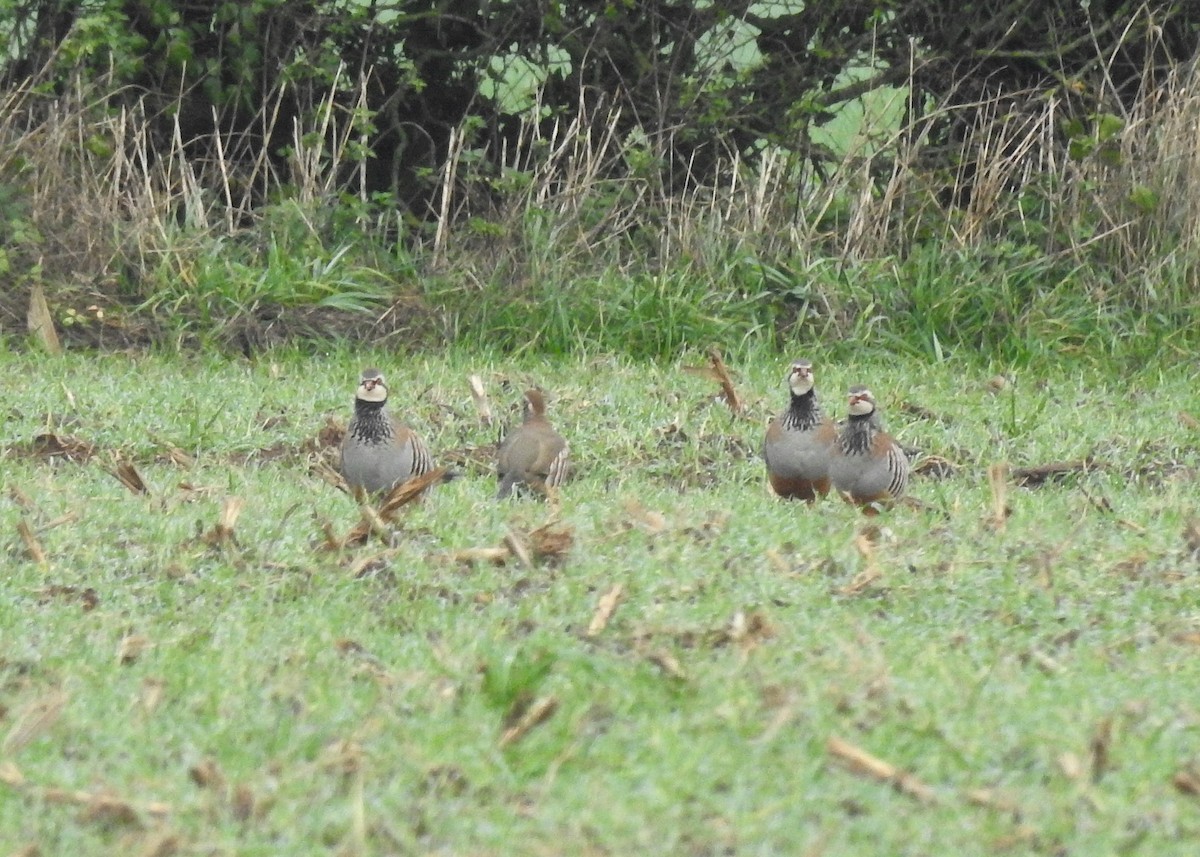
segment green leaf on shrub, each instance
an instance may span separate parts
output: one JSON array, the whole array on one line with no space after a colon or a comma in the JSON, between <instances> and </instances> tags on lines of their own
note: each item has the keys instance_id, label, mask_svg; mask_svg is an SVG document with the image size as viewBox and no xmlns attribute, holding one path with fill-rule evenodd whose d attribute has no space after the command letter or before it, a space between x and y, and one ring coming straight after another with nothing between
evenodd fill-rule
<instances>
[{"instance_id":1,"label":"green leaf on shrub","mask_svg":"<svg viewBox=\"0 0 1200 857\"><path fill-rule=\"evenodd\" d=\"M1112 114L1100 114L1097 118L1097 132L1098 138L1102 141L1106 141L1111 139L1117 135L1124 129L1125 125L1124 121L1119 117Z\"/></svg>"},{"instance_id":2,"label":"green leaf on shrub","mask_svg":"<svg viewBox=\"0 0 1200 857\"><path fill-rule=\"evenodd\" d=\"M1086 130L1083 124L1080 120L1072 118L1067 120L1064 124L1063 129L1067 136L1073 140L1087 136Z\"/></svg>"},{"instance_id":3,"label":"green leaf on shrub","mask_svg":"<svg viewBox=\"0 0 1200 857\"><path fill-rule=\"evenodd\" d=\"M166 61L174 67L181 67L192 61L194 55L191 45L183 32L177 30L166 48Z\"/></svg>"},{"instance_id":4,"label":"green leaf on shrub","mask_svg":"<svg viewBox=\"0 0 1200 857\"><path fill-rule=\"evenodd\" d=\"M1129 200L1137 209L1143 213L1149 214L1155 210L1159 203L1159 195L1151 189L1143 185L1137 185L1130 191Z\"/></svg>"},{"instance_id":5,"label":"green leaf on shrub","mask_svg":"<svg viewBox=\"0 0 1200 857\"><path fill-rule=\"evenodd\" d=\"M1082 160L1091 154L1095 147L1095 141L1088 137L1071 138L1068 148L1069 156L1074 160Z\"/></svg>"},{"instance_id":6,"label":"green leaf on shrub","mask_svg":"<svg viewBox=\"0 0 1200 857\"><path fill-rule=\"evenodd\" d=\"M93 134L86 138L85 142L85 146L90 153L101 158L110 158L113 154L113 149L109 141L102 136Z\"/></svg>"}]
</instances>

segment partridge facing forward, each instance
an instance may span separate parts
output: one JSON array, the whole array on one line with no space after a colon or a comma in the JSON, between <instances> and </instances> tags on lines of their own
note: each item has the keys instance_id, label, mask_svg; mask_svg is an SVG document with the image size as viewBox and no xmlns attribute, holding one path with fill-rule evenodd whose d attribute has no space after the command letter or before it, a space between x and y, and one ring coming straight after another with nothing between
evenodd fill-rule
<instances>
[{"instance_id":1,"label":"partridge facing forward","mask_svg":"<svg viewBox=\"0 0 1200 857\"><path fill-rule=\"evenodd\" d=\"M388 390L383 375L376 369L366 369L362 373L355 397L355 409L341 446L341 473L353 491L361 490L372 494L389 490L396 485L432 469L432 458L426 445L407 425L394 419L386 409Z\"/></svg>"},{"instance_id":2,"label":"partridge facing forward","mask_svg":"<svg viewBox=\"0 0 1200 857\"><path fill-rule=\"evenodd\" d=\"M909 476L909 464L902 449L892 437L883 430L876 409L876 402L870 390L863 386L854 386L849 389L849 415L832 449L829 470L833 485L844 499L861 507L866 514L877 514L881 508L887 508L905 492Z\"/></svg>"},{"instance_id":3,"label":"partridge facing forward","mask_svg":"<svg viewBox=\"0 0 1200 857\"><path fill-rule=\"evenodd\" d=\"M799 499L811 503L828 492L830 487L829 467L832 447L837 437L837 431L831 419L823 413L816 395L811 361L797 360L792 365L786 380L791 394L790 407L771 421L766 432L762 452L770 485L778 496L788 499Z\"/></svg>"},{"instance_id":4,"label":"partridge facing forward","mask_svg":"<svg viewBox=\"0 0 1200 857\"><path fill-rule=\"evenodd\" d=\"M498 499L507 498L516 486L524 484L544 493L545 488L559 486L567 472L569 447L564 438L554 429L545 416L545 400L540 390L530 389L524 393L523 423L504 438L497 451Z\"/></svg>"}]
</instances>

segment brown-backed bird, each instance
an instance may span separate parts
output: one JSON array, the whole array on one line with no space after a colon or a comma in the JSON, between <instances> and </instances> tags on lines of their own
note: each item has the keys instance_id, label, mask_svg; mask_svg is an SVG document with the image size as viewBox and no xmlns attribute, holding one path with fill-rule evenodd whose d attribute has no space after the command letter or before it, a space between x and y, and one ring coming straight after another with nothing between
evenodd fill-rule
<instances>
[{"instance_id":1,"label":"brown-backed bird","mask_svg":"<svg viewBox=\"0 0 1200 857\"><path fill-rule=\"evenodd\" d=\"M517 485L526 485L544 493L546 487L555 487L561 483L567 472L569 447L566 441L553 427L546 418L544 397L539 389L529 389L524 394L523 423L506 436L497 450L498 499L508 497Z\"/></svg>"}]
</instances>

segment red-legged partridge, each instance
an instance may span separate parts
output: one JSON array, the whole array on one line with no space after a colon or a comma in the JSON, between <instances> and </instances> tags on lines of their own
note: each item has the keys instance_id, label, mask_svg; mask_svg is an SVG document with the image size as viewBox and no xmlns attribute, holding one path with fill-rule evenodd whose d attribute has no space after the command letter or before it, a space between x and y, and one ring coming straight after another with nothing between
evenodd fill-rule
<instances>
[{"instance_id":1,"label":"red-legged partridge","mask_svg":"<svg viewBox=\"0 0 1200 857\"><path fill-rule=\"evenodd\" d=\"M806 360L797 360L792 364L787 380L791 398L789 408L772 420L766 432L762 450L769 482L775 493L782 498L803 500L811 503L828 492L830 487L829 467L833 444L838 437L834 422L821 410L814 387L812 364Z\"/></svg>"},{"instance_id":2,"label":"red-legged partridge","mask_svg":"<svg viewBox=\"0 0 1200 857\"><path fill-rule=\"evenodd\" d=\"M386 491L411 478L425 474L432 469L433 463L427 446L408 426L392 417L387 410L388 389L383 376L377 369L366 369L362 373L355 397L355 409L341 446L341 472L351 489L374 493Z\"/></svg>"},{"instance_id":3,"label":"red-legged partridge","mask_svg":"<svg viewBox=\"0 0 1200 857\"><path fill-rule=\"evenodd\" d=\"M877 514L881 508L887 508L905 493L910 470L906 456L895 440L883 430L877 413L875 397L865 386L854 386L849 389L849 414L832 450L829 470L834 488L849 502L859 505L866 514Z\"/></svg>"},{"instance_id":4,"label":"red-legged partridge","mask_svg":"<svg viewBox=\"0 0 1200 857\"><path fill-rule=\"evenodd\" d=\"M523 423L507 435L497 450L498 499L508 497L517 485L526 485L543 492L546 487L559 486L567 473L569 448L567 442L552 426L545 417L545 402L542 393L535 388L524 392Z\"/></svg>"}]
</instances>

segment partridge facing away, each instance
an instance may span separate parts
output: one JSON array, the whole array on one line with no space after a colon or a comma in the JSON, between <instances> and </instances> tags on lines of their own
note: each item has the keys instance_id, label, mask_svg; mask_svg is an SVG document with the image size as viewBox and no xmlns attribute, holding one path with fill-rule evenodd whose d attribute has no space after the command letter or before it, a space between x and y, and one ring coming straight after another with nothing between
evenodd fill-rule
<instances>
[{"instance_id":1,"label":"partridge facing away","mask_svg":"<svg viewBox=\"0 0 1200 857\"><path fill-rule=\"evenodd\" d=\"M829 471L833 486L846 500L860 506L867 515L877 514L880 509L890 507L906 490L910 469L906 456L898 443L881 427L874 396L864 385L849 388L849 415L832 449Z\"/></svg>"},{"instance_id":2,"label":"partridge facing away","mask_svg":"<svg viewBox=\"0 0 1200 857\"><path fill-rule=\"evenodd\" d=\"M545 400L540 390L530 389L524 393L523 423L507 435L497 449L497 473L499 481L497 500L509 497L515 486L523 484L544 492L545 488L558 486L565 477L568 466L569 447L565 439L554 429L545 416Z\"/></svg>"},{"instance_id":3,"label":"partridge facing away","mask_svg":"<svg viewBox=\"0 0 1200 857\"><path fill-rule=\"evenodd\" d=\"M821 410L814 387L814 379L811 361L797 360L792 365L786 380L791 394L790 406L769 423L762 449L769 482L776 495L786 499L799 499L811 503L828 492L830 487L829 466L833 445L838 435L833 421Z\"/></svg>"},{"instance_id":4,"label":"partridge facing away","mask_svg":"<svg viewBox=\"0 0 1200 857\"><path fill-rule=\"evenodd\" d=\"M356 391L355 408L341 446L341 472L352 491L364 491L371 494L387 491L396 485L432 470L433 461L426 445L408 426L392 417L387 410L388 389L383 376L377 369L370 368L363 371Z\"/></svg>"}]
</instances>

